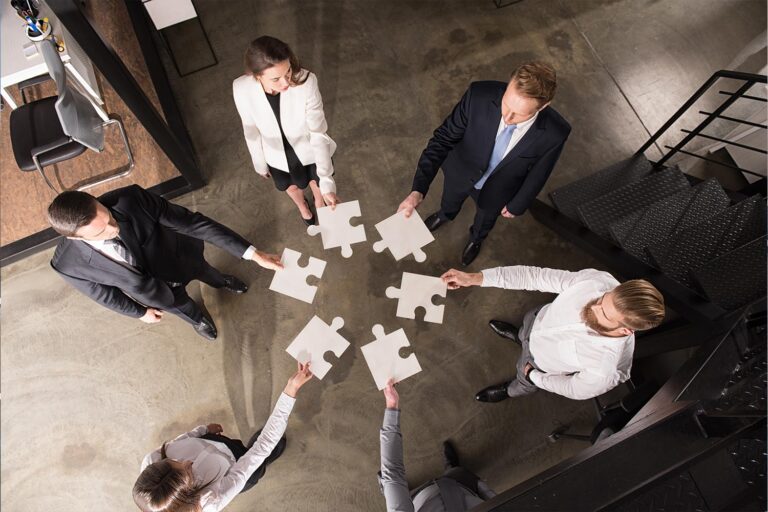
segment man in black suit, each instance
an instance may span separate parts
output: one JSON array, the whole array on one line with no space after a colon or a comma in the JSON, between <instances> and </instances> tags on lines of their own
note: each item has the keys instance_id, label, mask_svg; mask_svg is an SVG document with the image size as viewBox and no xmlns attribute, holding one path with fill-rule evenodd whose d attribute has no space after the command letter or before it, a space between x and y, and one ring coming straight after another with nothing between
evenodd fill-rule
<instances>
[{"instance_id":1,"label":"man in black suit","mask_svg":"<svg viewBox=\"0 0 768 512\"><path fill-rule=\"evenodd\" d=\"M193 213L137 186L133 185L112 191L98 198L84 192L69 191L59 194L48 208L48 219L54 229L66 237L58 245L51 262L52 268L77 289L104 307L147 323L160 322L164 312L175 314L194 326L197 333L209 340L217 339L217 331L213 322L187 294L184 286L196 279L216 288L224 288L238 294L247 292L247 285L234 276L222 274L206 262L203 253L205 240L240 258L249 259L265 268L276 270L281 268L279 257L258 251L246 240L230 229L199 213Z\"/></svg>"},{"instance_id":2,"label":"man in black suit","mask_svg":"<svg viewBox=\"0 0 768 512\"><path fill-rule=\"evenodd\" d=\"M510 219L523 214L546 182L560 155L571 128L561 115L549 106L556 90L556 75L553 67L541 62L527 62L514 71L508 84L496 81L474 82L441 126L437 128L419 159L411 192L397 209L407 216L421 203L440 167L444 173L444 187L440 210L427 218L425 222L431 231L454 219L467 197L472 197L478 206L468 242L462 253L462 265L469 265L479 253L482 243L500 215Z\"/></svg>"}]
</instances>

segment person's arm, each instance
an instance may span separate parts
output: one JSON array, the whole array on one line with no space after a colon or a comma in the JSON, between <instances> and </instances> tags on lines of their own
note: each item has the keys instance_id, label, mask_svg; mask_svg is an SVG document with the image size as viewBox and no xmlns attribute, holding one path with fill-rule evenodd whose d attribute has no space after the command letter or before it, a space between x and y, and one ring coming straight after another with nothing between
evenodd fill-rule
<instances>
[{"instance_id":1,"label":"person's arm","mask_svg":"<svg viewBox=\"0 0 768 512\"><path fill-rule=\"evenodd\" d=\"M254 471L260 466L273 450L284 434L287 426L287 422L294 405L296 395L301 387L313 377L308 364L298 364L298 370L289 380L261 433L254 444L229 470L223 478L218 481L208 502L216 510L221 510L241 491Z\"/></svg>"},{"instance_id":2,"label":"person's arm","mask_svg":"<svg viewBox=\"0 0 768 512\"><path fill-rule=\"evenodd\" d=\"M600 395L608 391L613 388L619 383L618 379L606 377L587 371L578 372L571 375L555 375L541 372L533 368L528 374L528 380L538 387L553 393L575 400L586 400Z\"/></svg>"},{"instance_id":3,"label":"person's arm","mask_svg":"<svg viewBox=\"0 0 768 512\"><path fill-rule=\"evenodd\" d=\"M507 289L537 291L553 293L560 293L580 281L590 278L596 274L603 273L593 269L587 269L576 272L540 267L517 265L516 266L498 267L482 271L482 287L495 287Z\"/></svg>"},{"instance_id":4,"label":"person's arm","mask_svg":"<svg viewBox=\"0 0 768 512\"><path fill-rule=\"evenodd\" d=\"M390 380L384 390L386 405L382 427L380 431L381 483L388 512L413 512L414 508L406 479L403 457L403 445L399 422L400 415L398 394L394 387L394 383Z\"/></svg>"},{"instance_id":5,"label":"person's arm","mask_svg":"<svg viewBox=\"0 0 768 512\"><path fill-rule=\"evenodd\" d=\"M527 173L525 179L513 198L507 203L506 208L508 213L517 217L524 214L543 187L553 170L555 165L559 158L565 143L564 139L560 144L550 149L538 159L531 169Z\"/></svg>"},{"instance_id":6,"label":"person's arm","mask_svg":"<svg viewBox=\"0 0 768 512\"><path fill-rule=\"evenodd\" d=\"M82 279L73 277L57 271L62 277L67 282L79 291L94 301L106 308L121 314L134 318L142 318L147 312L147 308L134 300L117 287L96 283Z\"/></svg>"},{"instance_id":7,"label":"person's arm","mask_svg":"<svg viewBox=\"0 0 768 512\"><path fill-rule=\"evenodd\" d=\"M332 141L327 134L328 127L324 112L322 98L318 85L317 78L313 73L309 73L306 84L308 91L306 103L306 120L309 131L311 145L313 149L320 189L325 199L335 204L336 185L332 175L334 171L331 156ZM333 194L328 199L324 196Z\"/></svg>"},{"instance_id":8,"label":"person's arm","mask_svg":"<svg viewBox=\"0 0 768 512\"><path fill-rule=\"evenodd\" d=\"M256 172L263 177L269 177L269 169L264 154L262 144L262 137L256 123L251 114L250 109L247 105L246 99L242 96L244 93L238 85L238 80L233 81L233 95L237 111L241 118L245 140Z\"/></svg>"}]
</instances>

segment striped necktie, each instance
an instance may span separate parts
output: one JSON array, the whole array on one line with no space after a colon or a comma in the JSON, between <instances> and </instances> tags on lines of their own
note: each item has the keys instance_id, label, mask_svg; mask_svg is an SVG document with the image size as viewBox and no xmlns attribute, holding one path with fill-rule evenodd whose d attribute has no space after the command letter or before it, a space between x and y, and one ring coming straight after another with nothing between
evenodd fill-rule
<instances>
[{"instance_id":1,"label":"striped necktie","mask_svg":"<svg viewBox=\"0 0 768 512\"><path fill-rule=\"evenodd\" d=\"M119 237L116 237L112 239L105 240L104 244L112 247L112 249L132 267L137 267L135 258L124 243Z\"/></svg>"}]
</instances>

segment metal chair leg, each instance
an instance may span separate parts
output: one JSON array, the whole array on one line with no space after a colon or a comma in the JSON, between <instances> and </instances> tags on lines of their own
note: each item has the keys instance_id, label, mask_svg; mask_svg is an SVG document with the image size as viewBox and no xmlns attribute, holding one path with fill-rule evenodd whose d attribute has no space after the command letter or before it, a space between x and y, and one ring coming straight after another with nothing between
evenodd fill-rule
<instances>
[{"instance_id":1,"label":"metal chair leg","mask_svg":"<svg viewBox=\"0 0 768 512\"><path fill-rule=\"evenodd\" d=\"M74 185L69 189L79 191L109 182L129 175L132 171L135 165L134 159L127 135L122 122L116 118L111 118L102 124L103 127L113 124L117 124L123 141L128 159L128 163L103 177L97 177Z\"/></svg>"},{"instance_id":2,"label":"metal chair leg","mask_svg":"<svg viewBox=\"0 0 768 512\"><path fill-rule=\"evenodd\" d=\"M36 168L39 173L51 190L57 194L60 193L53 185L44 172L43 168L40 164L37 155L33 155L33 160Z\"/></svg>"}]
</instances>

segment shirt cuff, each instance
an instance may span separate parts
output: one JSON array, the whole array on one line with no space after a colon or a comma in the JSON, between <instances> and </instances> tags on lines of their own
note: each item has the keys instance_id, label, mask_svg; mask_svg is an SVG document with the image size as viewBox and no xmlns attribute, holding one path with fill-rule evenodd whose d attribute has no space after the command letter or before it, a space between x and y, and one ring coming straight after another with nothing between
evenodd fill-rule
<instances>
[{"instance_id":1,"label":"shirt cuff","mask_svg":"<svg viewBox=\"0 0 768 512\"><path fill-rule=\"evenodd\" d=\"M399 426L400 410L398 409L386 409L385 411L383 423L384 426Z\"/></svg>"},{"instance_id":2,"label":"shirt cuff","mask_svg":"<svg viewBox=\"0 0 768 512\"><path fill-rule=\"evenodd\" d=\"M495 285L493 280L497 271L496 269L485 269L481 271L483 278L482 283L479 285L482 287L492 287Z\"/></svg>"},{"instance_id":3,"label":"shirt cuff","mask_svg":"<svg viewBox=\"0 0 768 512\"><path fill-rule=\"evenodd\" d=\"M534 369L529 372L528 376L528 380L532 383L537 387L541 388L541 372L536 369Z\"/></svg>"},{"instance_id":4,"label":"shirt cuff","mask_svg":"<svg viewBox=\"0 0 768 512\"><path fill-rule=\"evenodd\" d=\"M256 252L256 248L252 245L247 248L242 257L242 259L250 260L255 252Z\"/></svg>"}]
</instances>

